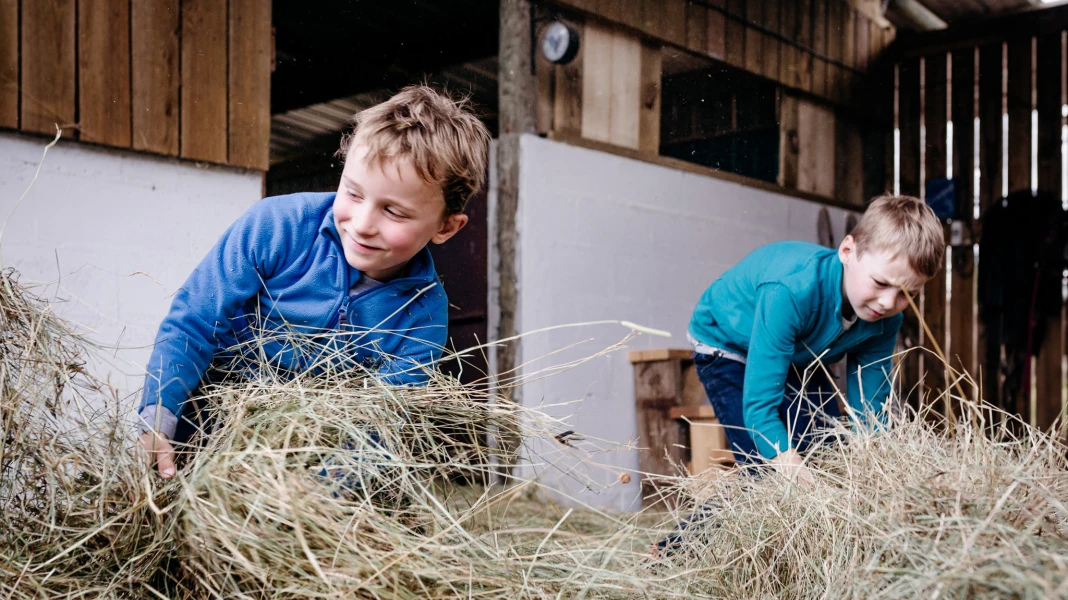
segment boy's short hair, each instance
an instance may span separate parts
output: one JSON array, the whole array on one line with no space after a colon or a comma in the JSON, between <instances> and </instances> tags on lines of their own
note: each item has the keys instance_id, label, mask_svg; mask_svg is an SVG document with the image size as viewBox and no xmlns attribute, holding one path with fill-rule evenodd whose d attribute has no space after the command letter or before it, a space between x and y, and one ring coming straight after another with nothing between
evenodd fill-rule
<instances>
[{"instance_id":1,"label":"boy's short hair","mask_svg":"<svg viewBox=\"0 0 1068 600\"><path fill-rule=\"evenodd\" d=\"M380 163L402 158L410 160L417 173L427 182L440 185L446 205L446 214L462 213L471 197L483 186L486 177L490 134L485 125L469 110L467 98L457 99L424 85L413 85L405 88L386 101L361 111L354 116L354 129L343 137L338 153L343 161L354 144L362 144L368 148L368 156Z\"/></svg>"},{"instance_id":2,"label":"boy's short hair","mask_svg":"<svg viewBox=\"0 0 1068 600\"><path fill-rule=\"evenodd\" d=\"M885 251L894 256L905 256L911 269L919 275L929 279L935 276L943 265L946 244L942 225L932 209L921 200L910 196L886 196L875 197L852 232L858 255L869 249Z\"/></svg>"}]
</instances>

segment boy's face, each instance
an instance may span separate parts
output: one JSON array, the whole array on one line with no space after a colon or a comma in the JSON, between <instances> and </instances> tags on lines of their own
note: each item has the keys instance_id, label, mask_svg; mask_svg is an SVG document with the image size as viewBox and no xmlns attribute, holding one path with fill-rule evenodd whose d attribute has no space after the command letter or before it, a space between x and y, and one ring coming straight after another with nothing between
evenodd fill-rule
<instances>
[{"instance_id":1,"label":"boy's face","mask_svg":"<svg viewBox=\"0 0 1068 600\"><path fill-rule=\"evenodd\" d=\"M858 255L856 245L852 236L846 236L839 247L839 256L844 266L843 283L846 300L852 307L855 314L862 320L870 322L900 314L909 304L902 287L915 298L927 280L913 271L904 256L893 256L886 251L871 248Z\"/></svg>"},{"instance_id":2,"label":"boy's face","mask_svg":"<svg viewBox=\"0 0 1068 600\"><path fill-rule=\"evenodd\" d=\"M446 215L444 197L440 187L422 179L408 160L382 161L368 161L366 147L354 143L347 157L333 208L335 225L341 240L347 262L372 279L385 281L400 275L408 262L429 242L444 243L466 224L468 216L461 214Z\"/></svg>"}]
</instances>

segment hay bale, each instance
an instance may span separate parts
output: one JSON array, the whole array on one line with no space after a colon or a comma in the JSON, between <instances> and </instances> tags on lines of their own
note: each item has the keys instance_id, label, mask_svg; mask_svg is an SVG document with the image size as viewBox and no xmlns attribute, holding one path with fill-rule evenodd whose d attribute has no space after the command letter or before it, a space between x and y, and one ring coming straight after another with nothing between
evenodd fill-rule
<instances>
[{"instance_id":1,"label":"hay bale","mask_svg":"<svg viewBox=\"0 0 1068 600\"><path fill-rule=\"evenodd\" d=\"M148 509L151 494L144 483L146 470L138 458L115 392L83 369L90 345L50 310L49 306L19 285L11 271L0 273L0 596L7 598L97 596L124 590L143 590L142 584L156 571L168 530Z\"/></svg>"}]
</instances>

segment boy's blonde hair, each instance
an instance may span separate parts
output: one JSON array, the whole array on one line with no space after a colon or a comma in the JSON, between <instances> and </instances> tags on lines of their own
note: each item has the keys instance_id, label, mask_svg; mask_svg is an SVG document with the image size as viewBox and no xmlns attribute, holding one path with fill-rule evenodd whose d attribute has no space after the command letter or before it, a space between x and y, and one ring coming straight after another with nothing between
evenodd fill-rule
<instances>
[{"instance_id":1,"label":"boy's blonde hair","mask_svg":"<svg viewBox=\"0 0 1068 600\"><path fill-rule=\"evenodd\" d=\"M388 100L356 113L352 132L343 136L338 153L344 160L353 144L367 147L369 159L383 165L399 158L410 160L419 176L429 183L439 185L443 193L447 214L462 213L471 197L483 186L486 177L490 136L488 129L468 108L466 99L455 99L423 84L404 88Z\"/></svg>"},{"instance_id":2,"label":"boy's blonde hair","mask_svg":"<svg viewBox=\"0 0 1068 600\"><path fill-rule=\"evenodd\" d=\"M933 210L920 199L909 196L881 196L873 200L852 232L858 256L868 249L885 251L895 257L905 256L910 268L917 274L929 279L935 276L943 265L945 249L943 227Z\"/></svg>"}]
</instances>

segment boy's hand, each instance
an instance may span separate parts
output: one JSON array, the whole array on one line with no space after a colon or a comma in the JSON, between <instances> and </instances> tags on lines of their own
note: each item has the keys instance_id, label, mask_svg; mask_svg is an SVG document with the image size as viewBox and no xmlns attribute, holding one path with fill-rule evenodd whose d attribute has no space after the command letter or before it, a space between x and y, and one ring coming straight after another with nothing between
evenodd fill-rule
<instances>
[{"instance_id":1,"label":"boy's hand","mask_svg":"<svg viewBox=\"0 0 1068 600\"><path fill-rule=\"evenodd\" d=\"M803 463L803 459L794 448L779 454L770 461L770 463L776 471L782 473L799 484L806 486L812 486L814 482L812 475L808 468Z\"/></svg>"},{"instance_id":2,"label":"boy's hand","mask_svg":"<svg viewBox=\"0 0 1068 600\"><path fill-rule=\"evenodd\" d=\"M169 480L176 474L176 470L174 462L175 456L175 452L173 447L169 442L166 436L160 433L150 431L142 434L140 438L141 445L148 454L150 462L155 462L158 466L158 471L163 480Z\"/></svg>"}]
</instances>

